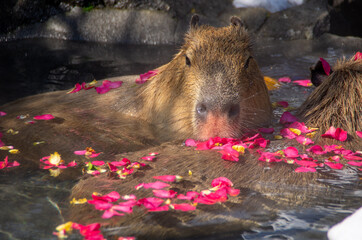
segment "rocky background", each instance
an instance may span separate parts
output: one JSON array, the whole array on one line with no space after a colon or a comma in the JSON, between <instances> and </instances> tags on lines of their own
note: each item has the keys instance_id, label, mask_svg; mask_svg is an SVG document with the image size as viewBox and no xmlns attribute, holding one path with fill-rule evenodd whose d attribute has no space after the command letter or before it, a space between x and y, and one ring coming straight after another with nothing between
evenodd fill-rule
<instances>
[{"instance_id":1,"label":"rocky background","mask_svg":"<svg viewBox=\"0 0 362 240\"><path fill-rule=\"evenodd\" d=\"M241 17L248 27L249 31L257 38L280 39L286 40L301 39L317 39L325 33L329 33L342 36L349 36L362 37L362 22L360 16L362 9L362 0L306 0L304 4L273 13L261 8L235 8L230 0L189 0L185 1L163 0L8 0L0 2L0 41L38 37L57 38L61 39L117 43L146 44L178 44L182 40L182 36L187 29L190 17L195 13L200 14L202 22L218 26L228 24L229 18L234 15Z\"/></svg>"}]
</instances>

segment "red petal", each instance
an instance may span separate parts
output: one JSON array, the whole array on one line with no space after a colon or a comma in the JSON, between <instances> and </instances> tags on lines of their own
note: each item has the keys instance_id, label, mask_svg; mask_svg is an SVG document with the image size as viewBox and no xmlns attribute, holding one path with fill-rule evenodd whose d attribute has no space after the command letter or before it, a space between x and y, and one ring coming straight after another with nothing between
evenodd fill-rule
<instances>
[{"instance_id":1,"label":"red petal","mask_svg":"<svg viewBox=\"0 0 362 240\"><path fill-rule=\"evenodd\" d=\"M84 150L79 150L81 151L74 151L74 154L79 155L86 155L84 154L88 151Z\"/></svg>"},{"instance_id":2,"label":"red petal","mask_svg":"<svg viewBox=\"0 0 362 240\"><path fill-rule=\"evenodd\" d=\"M228 178L224 177L220 177L215 179L214 179L211 184L213 188L214 187L221 187L219 188L225 187L229 187L233 186L233 184Z\"/></svg>"},{"instance_id":3,"label":"red petal","mask_svg":"<svg viewBox=\"0 0 362 240\"><path fill-rule=\"evenodd\" d=\"M125 215L125 214L117 212L118 211L113 210L113 208L107 210L103 213L102 218L104 219L108 219L114 216L121 216Z\"/></svg>"},{"instance_id":4,"label":"red petal","mask_svg":"<svg viewBox=\"0 0 362 240\"><path fill-rule=\"evenodd\" d=\"M357 52L354 57L354 61L362 59L362 53L361 52Z\"/></svg>"},{"instance_id":5,"label":"red petal","mask_svg":"<svg viewBox=\"0 0 362 240\"><path fill-rule=\"evenodd\" d=\"M142 205L146 208L149 209L153 209L158 207L165 201L162 199L150 197L148 198L144 198L140 199L137 201L137 205Z\"/></svg>"},{"instance_id":6,"label":"red petal","mask_svg":"<svg viewBox=\"0 0 362 240\"><path fill-rule=\"evenodd\" d=\"M258 131L262 133L271 134L274 132L274 128L259 128Z\"/></svg>"},{"instance_id":7,"label":"red petal","mask_svg":"<svg viewBox=\"0 0 362 240\"><path fill-rule=\"evenodd\" d=\"M137 78L136 81L137 84L141 84L145 83L148 79L156 75L157 75L157 71L156 70L152 70L150 71L146 72L148 73L140 74L140 78Z\"/></svg>"},{"instance_id":8,"label":"red petal","mask_svg":"<svg viewBox=\"0 0 362 240\"><path fill-rule=\"evenodd\" d=\"M281 137L282 135L284 138L293 139L297 137L298 135L293 132L288 128L284 128L280 130Z\"/></svg>"},{"instance_id":9,"label":"red petal","mask_svg":"<svg viewBox=\"0 0 362 240\"><path fill-rule=\"evenodd\" d=\"M153 212L168 211L169 210L169 206L167 205L165 205L160 207L148 209L149 212Z\"/></svg>"},{"instance_id":10,"label":"red petal","mask_svg":"<svg viewBox=\"0 0 362 240\"><path fill-rule=\"evenodd\" d=\"M91 164L97 166L101 166L105 164L105 162L103 161L92 161Z\"/></svg>"},{"instance_id":11,"label":"red petal","mask_svg":"<svg viewBox=\"0 0 362 240\"><path fill-rule=\"evenodd\" d=\"M78 83L77 82L73 89L66 93L69 93L67 94L78 92L82 89L82 86Z\"/></svg>"},{"instance_id":12,"label":"red petal","mask_svg":"<svg viewBox=\"0 0 362 240\"><path fill-rule=\"evenodd\" d=\"M362 160L362 157L354 155L344 155L346 156L342 156L347 160L358 161Z\"/></svg>"},{"instance_id":13,"label":"red petal","mask_svg":"<svg viewBox=\"0 0 362 240\"><path fill-rule=\"evenodd\" d=\"M54 116L50 114L46 114L42 115L34 116L34 119L37 120L49 120L54 119Z\"/></svg>"},{"instance_id":14,"label":"red petal","mask_svg":"<svg viewBox=\"0 0 362 240\"><path fill-rule=\"evenodd\" d=\"M330 72L331 68L328 62L322 58L320 58L320 60L322 64L324 70L326 74L326 75L330 75Z\"/></svg>"},{"instance_id":15,"label":"red petal","mask_svg":"<svg viewBox=\"0 0 362 240\"><path fill-rule=\"evenodd\" d=\"M277 104L282 107L285 108L287 108L289 106L288 102L284 101L278 101Z\"/></svg>"},{"instance_id":16,"label":"red petal","mask_svg":"<svg viewBox=\"0 0 362 240\"><path fill-rule=\"evenodd\" d=\"M337 128L337 129L332 126L325 132L325 133L321 135L322 137L326 138L330 138L335 139L341 141L346 141L347 137L347 132L341 129L342 128Z\"/></svg>"},{"instance_id":17,"label":"red petal","mask_svg":"<svg viewBox=\"0 0 362 240\"><path fill-rule=\"evenodd\" d=\"M143 156L145 157L141 157L141 159L149 161L151 161L157 157L155 156Z\"/></svg>"},{"instance_id":18,"label":"red petal","mask_svg":"<svg viewBox=\"0 0 362 240\"><path fill-rule=\"evenodd\" d=\"M280 123L283 124L296 122L297 120L298 119L289 112L287 111L283 113L280 119Z\"/></svg>"},{"instance_id":19,"label":"red petal","mask_svg":"<svg viewBox=\"0 0 362 240\"><path fill-rule=\"evenodd\" d=\"M304 145L307 145L314 144L314 140L313 142L312 140L301 135L299 136L297 136L296 139L298 142Z\"/></svg>"},{"instance_id":20,"label":"red petal","mask_svg":"<svg viewBox=\"0 0 362 240\"><path fill-rule=\"evenodd\" d=\"M7 115L7 113L0 111L0 117ZM0 137L1 137L1 136L0 135Z\"/></svg>"},{"instance_id":21,"label":"red petal","mask_svg":"<svg viewBox=\"0 0 362 240\"><path fill-rule=\"evenodd\" d=\"M312 167L313 168L318 166L318 164L312 161L300 160L295 160L295 164L296 163L301 166L306 167L310 167L308 168Z\"/></svg>"}]
</instances>

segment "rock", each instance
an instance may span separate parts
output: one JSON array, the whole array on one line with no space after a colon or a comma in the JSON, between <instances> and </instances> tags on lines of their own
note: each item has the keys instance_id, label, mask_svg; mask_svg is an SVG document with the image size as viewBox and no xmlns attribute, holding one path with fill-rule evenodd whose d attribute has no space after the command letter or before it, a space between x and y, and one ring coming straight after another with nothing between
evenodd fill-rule
<instances>
[{"instance_id":1,"label":"rock","mask_svg":"<svg viewBox=\"0 0 362 240\"><path fill-rule=\"evenodd\" d=\"M270 15L258 33L258 37L262 38L285 39L291 40L296 39L310 39L314 37L313 30L315 25L320 21L321 16L328 15L327 3L323 1L311 0L300 6L290 8Z\"/></svg>"}]
</instances>

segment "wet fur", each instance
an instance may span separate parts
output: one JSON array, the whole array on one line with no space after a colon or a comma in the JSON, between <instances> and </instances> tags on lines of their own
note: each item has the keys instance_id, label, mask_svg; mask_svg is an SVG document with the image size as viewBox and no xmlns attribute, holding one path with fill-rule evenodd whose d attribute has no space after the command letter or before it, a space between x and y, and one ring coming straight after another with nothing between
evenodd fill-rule
<instances>
[{"instance_id":1,"label":"wet fur","mask_svg":"<svg viewBox=\"0 0 362 240\"><path fill-rule=\"evenodd\" d=\"M355 61L352 59L349 60L341 60L333 67L333 71L312 93L302 105L299 110L299 115L308 126L319 128L319 134L317 138L332 126L341 128L349 133L349 137L346 144L356 150L361 150L362 140L356 135L355 131L362 131L362 60Z\"/></svg>"}]
</instances>

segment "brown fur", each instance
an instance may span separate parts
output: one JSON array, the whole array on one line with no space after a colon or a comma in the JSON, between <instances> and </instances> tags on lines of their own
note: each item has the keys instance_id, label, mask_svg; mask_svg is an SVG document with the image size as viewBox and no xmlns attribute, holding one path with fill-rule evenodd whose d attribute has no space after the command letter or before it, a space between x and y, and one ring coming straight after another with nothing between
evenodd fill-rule
<instances>
[{"instance_id":1,"label":"brown fur","mask_svg":"<svg viewBox=\"0 0 362 240\"><path fill-rule=\"evenodd\" d=\"M192 27L190 31L185 38L185 42L180 51L171 62L159 68L159 73L138 92L139 103L143 103L139 116L143 117L155 125L168 128L177 133L182 138L192 137L200 139L206 139L217 135L223 137L239 137L246 131L269 123L271 115L271 107L268 92L256 62L252 57L248 34L241 25L232 25L222 28L216 28L208 26ZM196 113L196 105L205 98L211 98L220 105L210 111L208 116L212 115L223 122L214 128L212 123L198 121L195 117ZM231 102L240 105L240 113L232 121L220 111L221 104ZM190 60L190 66L186 65L185 56ZM248 68L243 67L248 60Z\"/></svg>"},{"instance_id":2,"label":"brown fur","mask_svg":"<svg viewBox=\"0 0 362 240\"><path fill-rule=\"evenodd\" d=\"M299 110L299 114L308 126L320 128L319 132L319 136L329 129L330 126L339 127L348 132L349 136L347 144L348 145L357 150L361 150L362 143L361 139L356 135L355 131L362 131L362 60L355 61L351 59L339 61L334 67L333 72L321 83L302 105Z\"/></svg>"}]
</instances>

